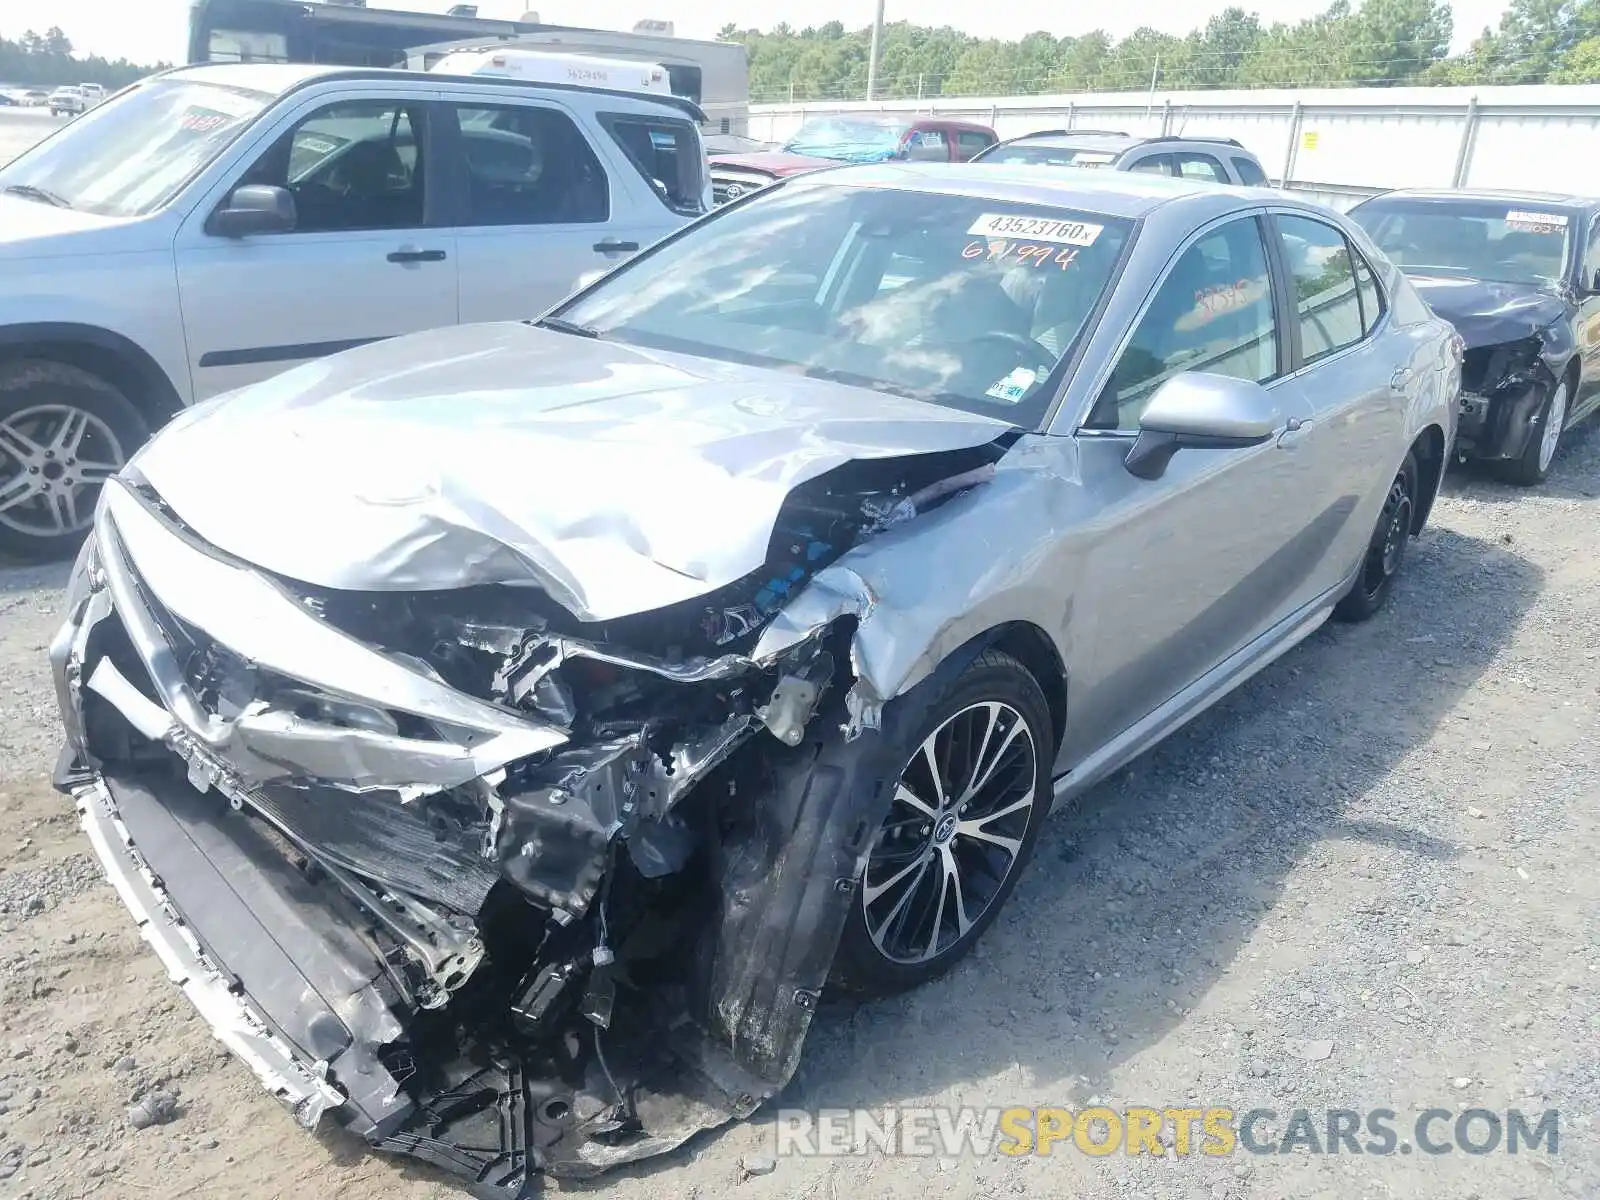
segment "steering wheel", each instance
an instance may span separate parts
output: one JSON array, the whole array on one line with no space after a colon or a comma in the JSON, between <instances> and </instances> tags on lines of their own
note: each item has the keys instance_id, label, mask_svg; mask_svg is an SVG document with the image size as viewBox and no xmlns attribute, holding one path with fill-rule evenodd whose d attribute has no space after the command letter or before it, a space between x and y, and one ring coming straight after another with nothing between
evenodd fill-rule
<instances>
[{"instance_id":1,"label":"steering wheel","mask_svg":"<svg viewBox=\"0 0 1600 1200\"><path fill-rule=\"evenodd\" d=\"M1025 365L1035 368L1035 373L1041 377L1049 374L1056 366L1057 356L1035 340L1009 331L997 330L982 333L968 340L974 343L989 342L1000 343L1019 351L1028 357Z\"/></svg>"}]
</instances>

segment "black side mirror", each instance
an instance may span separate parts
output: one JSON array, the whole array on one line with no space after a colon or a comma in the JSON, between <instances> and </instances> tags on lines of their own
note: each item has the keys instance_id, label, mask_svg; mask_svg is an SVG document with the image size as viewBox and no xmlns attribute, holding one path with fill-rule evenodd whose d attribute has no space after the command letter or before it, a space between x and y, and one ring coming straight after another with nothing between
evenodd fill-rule
<instances>
[{"instance_id":1,"label":"black side mirror","mask_svg":"<svg viewBox=\"0 0 1600 1200\"><path fill-rule=\"evenodd\" d=\"M258 234L293 231L296 223L296 210L292 195L284 188L265 185L246 185L236 189L221 208L214 212L207 224L207 232L217 236L237 238Z\"/></svg>"}]
</instances>

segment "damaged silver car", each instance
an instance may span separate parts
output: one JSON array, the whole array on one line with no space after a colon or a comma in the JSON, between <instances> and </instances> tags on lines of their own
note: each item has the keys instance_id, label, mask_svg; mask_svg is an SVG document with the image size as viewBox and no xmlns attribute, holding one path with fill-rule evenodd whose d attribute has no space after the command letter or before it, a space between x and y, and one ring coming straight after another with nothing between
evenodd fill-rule
<instances>
[{"instance_id":1,"label":"damaged silver car","mask_svg":"<svg viewBox=\"0 0 1600 1200\"><path fill-rule=\"evenodd\" d=\"M486 1197L522 1195L540 1171L577 1178L656 1153L756 1108L789 1081L824 989L882 995L928 980L962 957L1002 909L1052 804L1106 776L1336 615L1362 620L1386 599L1409 537L1423 528L1453 438L1461 346L1397 272L1343 217L1278 195L1127 175L1077 182L1058 172L924 165L853 167L775 185L676 234L533 322L454 327L348 351L185 411L104 488L52 654L67 739L57 783L75 797L88 838L144 935L217 1034L308 1127L331 1118L383 1149L437 1163Z\"/></svg>"}]
</instances>

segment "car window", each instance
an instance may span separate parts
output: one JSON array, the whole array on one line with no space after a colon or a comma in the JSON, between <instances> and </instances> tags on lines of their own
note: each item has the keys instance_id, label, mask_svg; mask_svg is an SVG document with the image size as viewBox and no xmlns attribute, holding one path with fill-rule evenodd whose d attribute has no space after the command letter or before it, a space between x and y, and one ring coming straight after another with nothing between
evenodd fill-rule
<instances>
[{"instance_id":1,"label":"car window","mask_svg":"<svg viewBox=\"0 0 1600 1200\"><path fill-rule=\"evenodd\" d=\"M1285 260L1290 275L1299 327L1303 360L1308 364L1362 340L1363 322L1351 252L1342 233L1323 222L1306 217L1282 215L1277 218Z\"/></svg>"},{"instance_id":2,"label":"car window","mask_svg":"<svg viewBox=\"0 0 1600 1200\"><path fill-rule=\"evenodd\" d=\"M1170 158L1166 155L1154 155L1136 160L1125 169L1133 172L1166 175L1171 175Z\"/></svg>"},{"instance_id":3,"label":"car window","mask_svg":"<svg viewBox=\"0 0 1600 1200\"><path fill-rule=\"evenodd\" d=\"M1369 336L1386 310L1383 294L1370 263L1358 250L1351 250L1356 272L1357 288L1361 306L1363 334Z\"/></svg>"},{"instance_id":4,"label":"car window","mask_svg":"<svg viewBox=\"0 0 1600 1200\"><path fill-rule=\"evenodd\" d=\"M568 115L550 108L532 105L478 106L456 105L457 114L468 171L466 212L461 223L468 226L542 225L604 222L610 215L610 201L608 176L587 139Z\"/></svg>"},{"instance_id":5,"label":"car window","mask_svg":"<svg viewBox=\"0 0 1600 1200\"><path fill-rule=\"evenodd\" d=\"M1175 155L1179 175L1183 178L1213 183L1226 184L1230 181L1220 162L1210 155L1196 152L1188 152Z\"/></svg>"},{"instance_id":6,"label":"car window","mask_svg":"<svg viewBox=\"0 0 1600 1200\"><path fill-rule=\"evenodd\" d=\"M1242 184L1249 186L1266 186L1269 182L1267 177L1257 163L1250 159L1238 156L1232 156L1230 160Z\"/></svg>"},{"instance_id":7,"label":"car window","mask_svg":"<svg viewBox=\"0 0 1600 1200\"><path fill-rule=\"evenodd\" d=\"M326 105L298 123L252 164L235 186L264 185L287 189L295 202L295 233L420 228L424 223L424 176L420 134L421 111L392 100L364 100Z\"/></svg>"},{"instance_id":8,"label":"car window","mask_svg":"<svg viewBox=\"0 0 1600 1200\"><path fill-rule=\"evenodd\" d=\"M1458 276L1512 283L1548 283L1565 277L1572 213L1546 203L1467 196L1418 197L1401 195L1369 199L1351 210L1348 216L1359 222L1389 259L1410 275Z\"/></svg>"},{"instance_id":9,"label":"car window","mask_svg":"<svg viewBox=\"0 0 1600 1200\"><path fill-rule=\"evenodd\" d=\"M995 139L985 134L974 131L959 131L956 135L961 158L965 161L994 143Z\"/></svg>"},{"instance_id":10,"label":"car window","mask_svg":"<svg viewBox=\"0 0 1600 1200\"><path fill-rule=\"evenodd\" d=\"M1083 211L932 192L828 185L800 178L731 206L622 266L555 314L600 338L854 384L864 415L873 412L872 390L1000 416L1032 428L1053 400L1055 368L1069 357L1115 275L1132 223Z\"/></svg>"},{"instance_id":11,"label":"car window","mask_svg":"<svg viewBox=\"0 0 1600 1200\"><path fill-rule=\"evenodd\" d=\"M1088 428L1134 431L1155 390L1168 378L1184 371L1200 371L1264 383L1278 374L1278 343L1270 276L1258 221L1242 217L1205 234L1184 251L1154 295L1086 423Z\"/></svg>"},{"instance_id":12,"label":"car window","mask_svg":"<svg viewBox=\"0 0 1600 1200\"><path fill-rule=\"evenodd\" d=\"M948 136L944 130L934 129L924 129L912 133L906 147L907 157L915 161L947 161L951 158Z\"/></svg>"},{"instance_id":13,"label":"car window","mask_svg":"<svg viewBox=\"0 0 1600 1200\"><path fill-rule=\"evenodd\" d=\"M705 191L709 170L693 125L688 120L603 113L601 122L632 165L667 207L682 215L697 216L705 211Z\"/></svg>"},{"instance_id":14,"label":"car window","mask_svg":"<svg viewBox=\"0 0 1600 1200\"><path fill-rule=\"evenodd\" d=\"M1107 168L1116 162L1118 151L1042 143L1019 142L1000 146L983 157L984 162L1015 164L1037 164L1086 168Z\"/></svg>"}]
</instances>

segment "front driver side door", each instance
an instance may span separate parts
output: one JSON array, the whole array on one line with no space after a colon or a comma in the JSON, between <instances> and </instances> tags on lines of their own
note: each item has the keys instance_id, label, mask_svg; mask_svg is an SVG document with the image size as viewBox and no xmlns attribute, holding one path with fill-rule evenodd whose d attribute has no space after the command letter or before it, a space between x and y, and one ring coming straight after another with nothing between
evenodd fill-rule
<instances>
[{"instance_id":1,"label":"front driver side door","mask_svg":"<svg viewBox=\"0 0 1600 1200\"><path fill-rule=\"evenodd\" d=\"M310 101L273 131L249 167L207 198L186 220L175 242L176 267L195 394L197 400L274 375L296 364L360 344L457 322L456 265L453 239L431 219L437 200L428 127L429 103L364 94L357 99ZM291 231L237 238L209 234L205 222L236 188L247 184L283 187L295 200L297 220Z\"/></svg>"},{"instance_id":2,"label":"front driver side door","mask_svg":"<svg viewBox=\"0 0 1600 1200\"><path fill-rule=\"evenodd\" d=\"M1083 484L1102 516L1075 608L1089 647L1074 687L1073 713L1060 765L1070 769L1082 755L1123 733L1303 605L1316 556L1307 551L1306 528L1316 514L1316 498L1308 493L1294 426L1310 414L1297 389L1285 385L1290 358L1259 217L1235 216L1204 229L1182 249L1146 306L1088 417L1077 433ZM1181 449L1158 479L1136 479L1123 465L1144 409L1164 381L1188 370L1224 375L1262 384L1275 400L1283 421L1277 438L1243 449Z\"/></svg>"}]
</instances>

